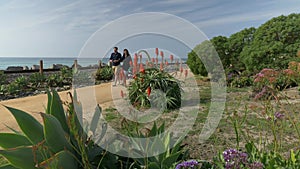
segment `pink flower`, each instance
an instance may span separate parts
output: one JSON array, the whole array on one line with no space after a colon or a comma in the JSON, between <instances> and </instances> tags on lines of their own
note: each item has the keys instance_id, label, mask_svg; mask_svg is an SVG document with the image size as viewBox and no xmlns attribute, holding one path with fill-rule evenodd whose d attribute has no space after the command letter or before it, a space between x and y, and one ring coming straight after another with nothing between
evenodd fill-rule
<instances>
[{"instance_id":1,"label":"pink flower","mask_svg":"<svg viewBox=\"0 0 300 169\"><path fill-rule=\"evenodd\" d=\"M159 53L159 49L157 48L156 47L155 52L155 53L157 57Z\"/></svg>"},{"instance_id":2,"label":"pink flower","mask_svg":"<svg viewBox=\"0 0 300 169\"><path fill-rule=\"evenodd\" d=\"M163 51L160 51L160 56L163 57L164 57L164 55Z\"/></svg>"}]
</instances>

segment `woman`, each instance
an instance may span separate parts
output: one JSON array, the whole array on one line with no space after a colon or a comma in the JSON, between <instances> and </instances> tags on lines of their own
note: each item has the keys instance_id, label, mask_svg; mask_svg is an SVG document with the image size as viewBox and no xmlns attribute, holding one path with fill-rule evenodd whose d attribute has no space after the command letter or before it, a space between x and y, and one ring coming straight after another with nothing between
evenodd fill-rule
<instances>
[{"instance_id":1,"label":"woman","mask_svg":"<svg viewBox=\"0 0 300 169\"><path fill-rule=\"evenodd\" d=\"M126 87L126 80L128 77L128 71L130 67L130 62L132 62L131 56L130 55L127 49L125 49L123 50L123 54L122 61L123 59L123 64L122 69L123 67L124 75L123 82Z\"/></svg>"}]
</instances>

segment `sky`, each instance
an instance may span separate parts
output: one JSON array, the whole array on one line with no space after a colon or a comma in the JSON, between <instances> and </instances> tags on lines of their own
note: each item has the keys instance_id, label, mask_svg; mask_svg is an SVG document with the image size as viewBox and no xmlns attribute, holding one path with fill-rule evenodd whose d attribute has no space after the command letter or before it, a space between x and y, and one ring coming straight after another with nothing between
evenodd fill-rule
<instances>
[{"instance_id":1,"label":"sky","mask_svg":"<svg viewBox=\"0 0 300 169\"><path fill-rule=\"evenodd\" d=\"M197 0L171 0L159 1L131 0L127 1L107 0L40 0L0 0L0 56L63 57L74 57L78 56L83 47L95 32L117 19L131 14L147 12L160 12L174 15L185 20L199 28L208 39L218 35L229 36L234 33L248 27L258 27L266 21L274 17L281 15L287 15L291 13L300 13L300 0ZM129 22L122 25L117 28L121 31L135 24L141 24L147 26L154 27L161 24L152 25L149 23L137 23ZM161 20L162 24L168 24L168 20ZM181 29L179 28L165 29Z\"/></svg>"}]
</instances>

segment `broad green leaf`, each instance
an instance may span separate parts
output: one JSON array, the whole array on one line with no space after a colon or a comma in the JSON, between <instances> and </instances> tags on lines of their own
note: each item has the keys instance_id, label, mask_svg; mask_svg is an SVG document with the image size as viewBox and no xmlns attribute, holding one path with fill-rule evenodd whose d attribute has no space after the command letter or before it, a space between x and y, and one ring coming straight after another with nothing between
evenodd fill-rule
<instances>
[{"instance_id":1,"label":"broad green leaf","mask_svg":"<svg viewBox=\"0 0 300 169\"><path fill-rule=\"evenodd\" d=\"M33 149L30 147L18 147L20 148L16 148L4 150L0 150L0 154L6 158L9 162L12 165L17 168L28 169L35 169L35 161L37 161L38 160L34 159Z\"/></svg>"},{"instance_id":2,"label":"broad green leaf","mask_svg":"<svg viewBox=\"0 0 300 169\"><path fill-rule=\"evenodd\" d=\"M59 96L57 92L53 90L52 93L51 103L50 107L50 111L48 110L46 111L49 111L49 115L50 114L57 118L57 120L58 120L65 131L65 132L69 133L69 128L67 124L66 118L62 103ZM48 97L49 99L49 96ZM49 103L49 100L48 101Z\"/></svg>"},{"instance_id":3,"label":"broad green leaf","mask_svg":"<svg viewBox=\"0 0 300 169\"><path fill-rule=\"evenodd\" d=\"M67 139L66 138L66 134L58 120L53 116L48 114L41 114L44 122L44 131L45 137L47 144L54 153L56 153L65 149L72 150L71 146Z\"/></svg>"},{"instance_id":4,"label":"broad green leaf","mask_svg":"<svg viewBox=\"0 0 300 169\"><path fill-rule=\"evenodd\" d=\"M78 165L74 155L71 152L64 150L57 153L49 159L45 161L41 162L39 166L42 168L47 168L68 169L77 169L78 167Z\"/></svg>"},{"instance_id":5,"label":"broad green leaf","mask_svg":"<svg viewBox=\"0 0 300 169\"><path fill-rule=\"evenodd\" d=\"M100 106L98 104L97 106L94 113L91 123L90 130L91 132L92 130L93 134L95 134L98 124L101 114L102 110Z\"/></svg>"},{"instance_id":6,"label":"broad green leaf","mask_svg":"<svg viewBox=\"0 0 300 169\"><path fill-rule=\"evenodd\" d=\"M174 154L172 154L164 159L162 162L162 164L161 168L169 168L167 167L171 166L178 161L179 160L177 160L180 155L180 154L183 152L179 151Z\"/></svg>"},{"instance_id":7,"label":"broad green leaf","mask_svg":"<svg viewBox=\"0 0 300 169\"><path fill-rule=\"evenodd\" d=\"M47 90L47 99L48 99L46 113L49 114L50 114L51 107L52 97L52 96L49 90Z\"/></svg>"},{"instance_id":8,"label":"broad green leaf","mask_svg":"<svg viewBox=\"0 0 300 169\"><path fill-rule=\"evenodd\" d=\"M150 163L149 164L147 168L150 169L161 169L157 163L152 162Z\"/></svg>"},{"instance_id":9,"label":"broad green leaf","mask_svg":"<svg viewBox=\"0 0 300 169\"><path fill-rule=\"evenodd\" d=\"M155 137L154 142L152 138L151 141L153 141L153 142L150 148L152 148L147 150L147 151L151 151L153 154L158 155L158 153L162 153L166 151L166 149L165 149L163 141L162 142L161 138Z\"/></svg>"},{"instance_id":10,"label":"broad green leaf","mask_svg":"<svg viewBox=\"0 0 300 169\"><path fill-rule=\"evenodd\" d=\"M6 165L0 166L0 169L18 169L10 164L8 164Z\"/></svg>"},{"instance_id":11,"label":"broad green leaf","mask_svg":"<svg viewBox=\"0 0 300 169\"><path fill-rule=\"evenodd\" d=\"M16 134L20 134L20 135L24 133L21 132L16 130L9 126L4 124L7 128Z\"/></svg>"},{"instance_id":12,"label":"broad green leaf","mask_svg":"<svg viewBox=\"0 0 300 169\"><path fill-rule=\"evenodd\" d=\"M25 137L25 136L17 134L9 133L0 133L0 147L5 148L3 149L13 148L21 146L29 146L33 144Z\"/></svg>"},{"instance_id":13,"label":"broad green leaf","mask_svg":"<svg viewBox=\"0 0 300 169\"><path fill-rule=\"evenodd\" d=\"M37 144L43 140L44 138L43 130L43 126L34 118L32 116L25 112L14 108L8 107L6 107L13 115L15 118L20 128L27 137L33 144Z\"/></svg>"},{"instance_id":14,"label":"broad green leaf","mask_svg":"<svg viewBox=\"0 0 300 169\"><path fill-rule=\"evenodd\" d=\"M157 132L157 126L155 121L154 124L151 130L152 131L150 131L148 136L151 137L156 136Z\"/></svg>"}]
</instances>

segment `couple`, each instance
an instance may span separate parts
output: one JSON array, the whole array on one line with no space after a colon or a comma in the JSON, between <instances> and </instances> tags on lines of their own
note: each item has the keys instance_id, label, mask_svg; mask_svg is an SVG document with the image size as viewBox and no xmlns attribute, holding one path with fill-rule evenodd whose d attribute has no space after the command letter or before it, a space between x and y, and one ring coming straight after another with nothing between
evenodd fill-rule
<instances>
[{"instance_id":1,"label":"couple","mask_svg":"<svg viewBox=\"0 0 300 169\"><path fill-rule=\"evenodd\" d=\"M114 47L114 51L111 55L110 58L110 62L112 66L112 68L114 72L114 85L112 86L116 86L117 81L121 82L120 81L120 71L121 69L124 73L124 77L123 78L127 78L128 74L128 71L130 67L130 62L132 62L131 56L130 55L127 49L124 49L123 53L123 57L118 51L118 47ZM124 79L123 83L126 87L126 80ZM120 69L120 65L122 66Z\"/></svg>"}]
</instances>

